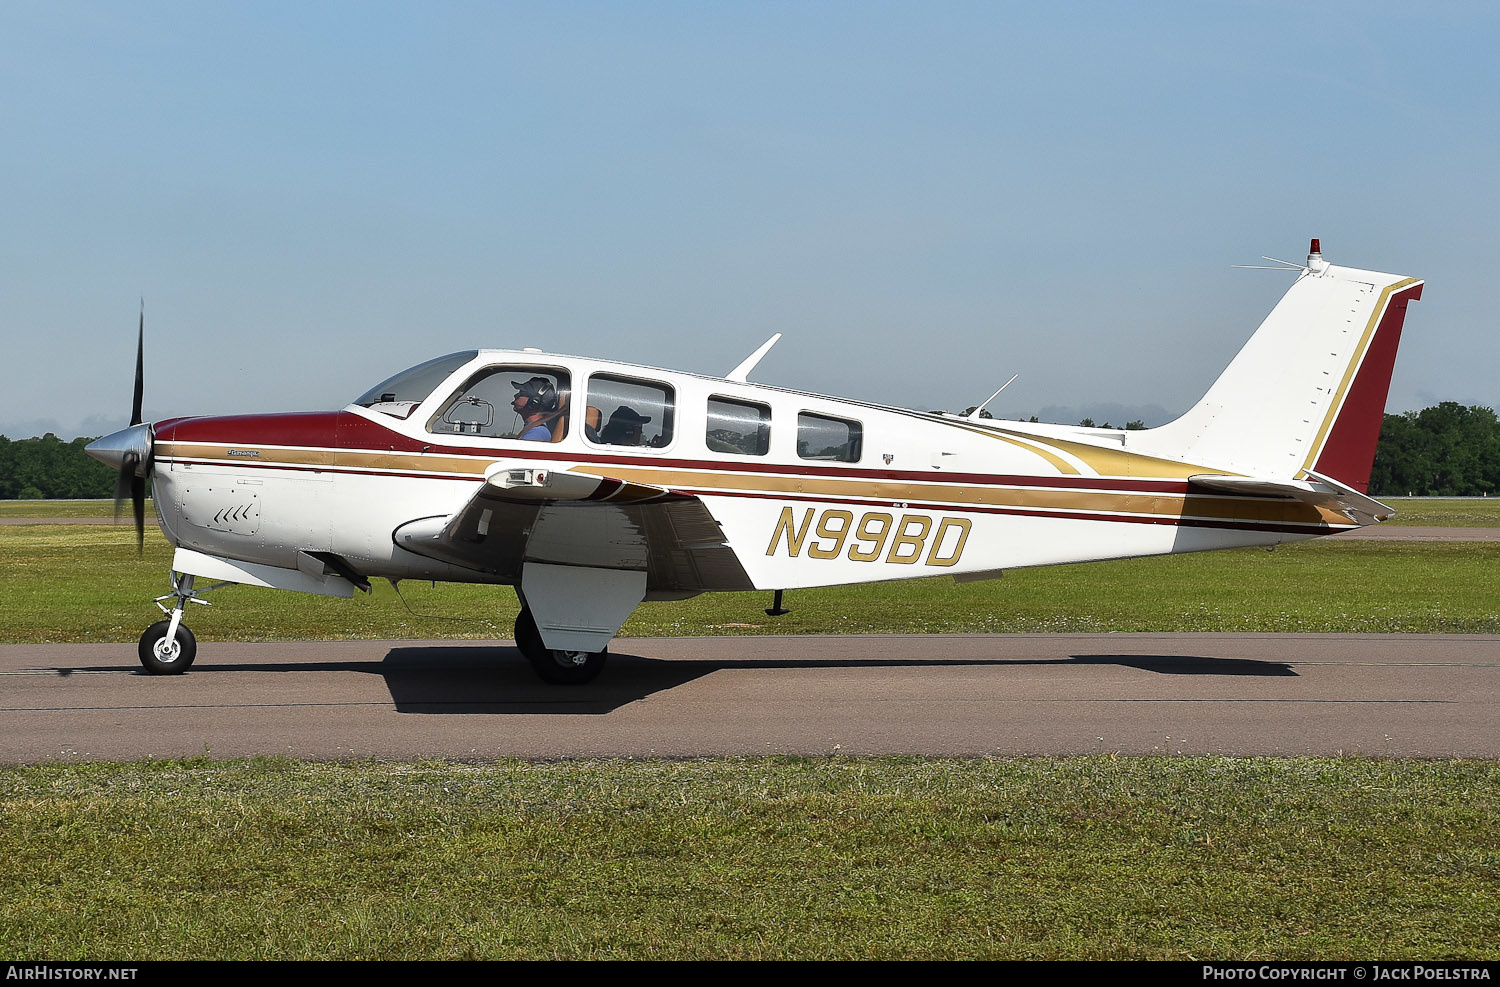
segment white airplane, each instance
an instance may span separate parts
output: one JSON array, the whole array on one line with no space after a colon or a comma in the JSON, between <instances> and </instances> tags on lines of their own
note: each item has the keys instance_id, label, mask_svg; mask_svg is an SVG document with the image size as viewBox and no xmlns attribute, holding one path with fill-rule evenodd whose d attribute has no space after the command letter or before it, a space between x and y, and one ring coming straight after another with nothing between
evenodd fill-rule
<instances>
[{"instance_id":1,"label":"white airplane","mask_svg":"<svg viewBox=\"0 0 1500 987\"><path fill-rule=\"evenodd\" d=\"M1205 396L1181 418L1155 429L1124 431L919 412L752 383L747 378L779 334L722 378L534 350L474 350L442 356L391 377L337 412L141 420L141 348L131 426L90 444L87 452L121 471L117 500L129 489L141 535L145 478L151 478L162 531L175 550L164 614L140 639L139 660L152 673L181 673L193 663L197 645L182 616L202 592L232 583L347 597L374 578L510 584L521 599L515 642L546 682L582 684L601 671L610 641L642 600L680 600L708 591L776 590L775 613L785 589L945 575L962 580L993 578L1005 569L1290 542L1382 521L1394 511L1365 495L1406 306L1421 296L1420 280L1330 265L1314 241L1293 285Z\"/></svg>"}]
</instances>

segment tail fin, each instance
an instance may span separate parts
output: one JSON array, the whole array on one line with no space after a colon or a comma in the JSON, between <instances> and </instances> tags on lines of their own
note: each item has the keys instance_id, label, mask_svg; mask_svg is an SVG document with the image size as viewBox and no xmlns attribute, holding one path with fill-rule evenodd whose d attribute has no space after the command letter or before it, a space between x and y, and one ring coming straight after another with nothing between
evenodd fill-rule
<instances>
[{"instance_id":1,"label":"tail fin","mask_svg":"<svg viewBox=\"0 0 1500 987\"><path fill-rule=\"evenodd\" d=\"M1142 435L1138 448L1248 476L1285 480L1323 477L1366 493L1407 304L1422 297L1422 280L1334 266L1324 261L1314 239L1305 270L1204 397L1181 418Z\"/></svg>"}]
</instances>

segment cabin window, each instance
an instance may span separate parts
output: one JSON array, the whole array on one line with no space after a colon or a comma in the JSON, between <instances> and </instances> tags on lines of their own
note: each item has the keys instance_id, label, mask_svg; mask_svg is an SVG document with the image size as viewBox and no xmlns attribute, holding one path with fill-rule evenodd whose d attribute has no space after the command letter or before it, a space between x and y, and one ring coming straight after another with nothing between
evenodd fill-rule
<instances>
[{"instance_id":1,"label":"cabin window","mask_svg":"<svg viewBox=\"0 0 1500 987\"><path fill-rule=\"evenodd\" d=\"M567 433L569 405L569 374L556 368L527 366L487 367L473 376L445 403L429 422L428 431L437 434L473 435L496 438L551 442L560 441Z\"/></svg>"},{"instance_id":2,"label":"cabin window","mask_svg":"<svg viewBox=\"0 0 1500 987\"><path fill-rule=\"evenodd\" d=\"M404 419L444 381L459 368L477 357L477 351L472 350L439 357L403 371L378 384L353 402L357 405Z\"/></svg>"},{"instance_id":3,"label":"cabin window","mask_svg":"<svg viewBox=\"0 0 1500 987\"><path fill-rule=\"evenodd\" d=\"M708 449L715 452L744 455L763 456L769 453L771 409L765 405L715 396L709 399L705 439Z\"/></svg>"},{"instance_id":4,"label":"cabin window","mask_svg":"<svg viewBox=\"0 0 1500 987\"><path fill-rule=\"evenodd\" d=\"M584 434L591 442L611 446L641 446L657 448L665 446L671 441L674 415L674 393L671 387L657 382L597 373L589 379L584 422Z\"/></svg>"},{"instance_id":5,"label":"cabin window","mask_svg":"<svg viewBox=\"0 0 1500 987\"><path fill-rule=\"evenodd\" d=\"M811 460L821 460L845 462L858 462L861 452L862 426L857 422L806 412L798 414L798 430L797 451L800 458Z\"/></svg>"}]
</instances>

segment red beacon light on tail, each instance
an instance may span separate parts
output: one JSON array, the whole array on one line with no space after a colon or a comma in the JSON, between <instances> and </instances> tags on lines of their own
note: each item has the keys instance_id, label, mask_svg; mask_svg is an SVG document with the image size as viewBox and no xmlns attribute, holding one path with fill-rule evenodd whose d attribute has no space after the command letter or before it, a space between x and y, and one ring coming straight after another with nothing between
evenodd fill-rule
<instances>
[{"instance_id":1,"label":"red beacon light on tail","mask_svg":"<svg viewBox=\"0 0 1500 987\"><path fill-rule=\"evenodd\" d=\"M1308 270L1315 274L1322 274L1330 265L1322 257L1319 238L1311 238L1307 264Z\"/></svg>"}]
</instances>

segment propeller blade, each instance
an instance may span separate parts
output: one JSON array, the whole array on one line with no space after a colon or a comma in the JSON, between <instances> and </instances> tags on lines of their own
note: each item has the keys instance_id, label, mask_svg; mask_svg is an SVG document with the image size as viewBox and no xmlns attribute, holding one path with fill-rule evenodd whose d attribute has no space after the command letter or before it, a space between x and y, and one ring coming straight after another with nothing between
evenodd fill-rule
<instances>
[{"instance_id":1,"label":"propeller blade","mask_svg":"<svg viewBox=\"0 0 1500 987\"><path fill-rule=\"evenodd\" d=\"M144 522L145 478L132 475L131 484L131 494L133 506L135 529L137 540L138 554L143 553Z\"/></svg>"},{"instance_id":2,"label":"propeller blade","mask_svg":"<svg viewBox=\"0 0 1500 987\"><path fill-rule=\"evenodd\" d=\"M153 436L150 427L143 424L144 358L144 304L142 300L138 332L138 342L130 425L125 429L99 439L89 445L85 451L94 458L117 468L118 472L114 495L114 512L116 523L120 518L122 502L130 496L139 553L143 551L144 531L144 507L146 484L154 464Z\"/></svg>"},{"instance_id":3,"label":"propeller blade","mask_svg":"<svg viewBox=\"0 0 1500 987\"><path fill-rule=\"evenodd\" d=\"M135 370L134 391L130 426L142 423L143 383L144 322L144 304L142 300L138 336L138 350Z\"/></svg>"},{"instance_id":4,"label":"propeller blade","mask_svg":"<svg viewBox=\"0 0 1500 987\"><path fill-rule=\"evenodd\" d=\"M120 508L126 497L130 495L131 482L134 472L134 458L128 455L120 466L114 492L114 517L117 523L120 518Z\"/></svg>"}]
</instances>

